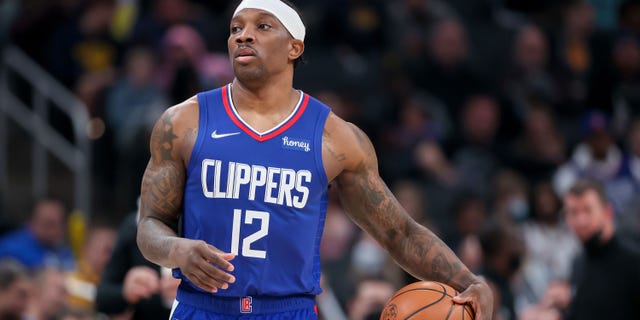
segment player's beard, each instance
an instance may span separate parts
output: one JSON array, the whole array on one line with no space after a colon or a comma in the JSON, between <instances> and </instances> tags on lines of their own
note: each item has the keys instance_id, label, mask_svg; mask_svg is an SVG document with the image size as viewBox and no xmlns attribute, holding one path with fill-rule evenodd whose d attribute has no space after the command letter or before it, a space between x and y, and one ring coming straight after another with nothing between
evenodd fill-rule
<instances>
[{"instance_id":1,"label":"player's beard","mask_svg":"<svg viewBox=\"0 0 640 320\"><path fill-rule=\"evenodd\" d=\"M234 73L237 79L241 82L247 84L254 83L262 81L266 79L267 71L265 67L261 64L257 66L245 66L233 64Z\"/></svg>"}]
</instances>

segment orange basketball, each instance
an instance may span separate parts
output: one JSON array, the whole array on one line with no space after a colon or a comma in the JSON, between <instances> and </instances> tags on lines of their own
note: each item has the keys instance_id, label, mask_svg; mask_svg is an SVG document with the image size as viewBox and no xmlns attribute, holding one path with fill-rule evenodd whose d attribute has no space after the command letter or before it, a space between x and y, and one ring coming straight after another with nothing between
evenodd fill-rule
<instances>
[{"instance_id":1,"label":"orange basketball","mask_svg":"<svg viewBox=\"0 0 640 320\"><path fill-rule=\"evenodd\" d=\"M452 298L459 293L451 287L442 283L431 281L421 281L407 285L396 292L390 299L385 306L381 314L380 320L474 320L474 312L470 306L452 303Z\"/></svg>"}]
</instances>

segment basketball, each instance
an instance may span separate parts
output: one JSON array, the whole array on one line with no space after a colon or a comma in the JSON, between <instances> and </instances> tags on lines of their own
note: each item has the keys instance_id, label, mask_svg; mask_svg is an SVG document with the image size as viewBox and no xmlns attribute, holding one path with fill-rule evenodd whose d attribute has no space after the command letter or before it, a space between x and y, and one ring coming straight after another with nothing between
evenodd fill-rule
<instances>
[{"instance_id":1,"label":"basketball","mask_svg":"<svg viewBox=\"0 0 640 320\"><path fill-rule=\"evenodd\" d=\"M396 292L390 299L385 306L381 314L380 320L474 320L474 315L473 309L468 305L455 304L451 299L459 293L451 287L442 283L431 281L421 281L407 285Z\"/></svg>"}]
</instances>

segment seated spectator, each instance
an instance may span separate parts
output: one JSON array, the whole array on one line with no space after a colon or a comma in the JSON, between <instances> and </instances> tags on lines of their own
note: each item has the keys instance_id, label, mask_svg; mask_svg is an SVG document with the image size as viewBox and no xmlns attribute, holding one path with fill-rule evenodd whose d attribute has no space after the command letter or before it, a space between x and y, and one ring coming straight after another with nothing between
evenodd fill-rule
<instances>
[{"instance_id":1,"label":"seated spectator","mask_svg":"<svg viewBox=\"0 0 640 320\"><path fill-rule=\"evenodd\" d=\"M233 75L230 62L226 54L208 52L201 35L194 29L187 25L176 25L168 29L164 37L162 57L157 78L163 90L169 93L170 104L179 103L187 96L193 95L204 88L213 88L228 83L233 79Z\"/></svg>"},{"instance_id":2,"label":"seated spectator","mask_svg":"<svg viewBox=\"0 0 640 320\"><path fill-rule=\"evenodd\" d=\"M66 208L60 200L54 198L47 197L37 200L32 210L30 219L25 226L0 238L0 258L10 257L15 259L31 270L46 267L58 268L66 270L72 270L75 264L72 252L65 241L66 215Z\"/></svg>"},{"instance_id":3,"label":"seated spectator","mask_svg":"<svg viewBox=\"0 0 640 320\"><path fill-rule=\"evenodd\" d=\"M640 244L640 216L638 195L640 192L640 118L636 118L631 124L628 133L626 154L622 169L617 177L612 181L606 185L607 193L610 198L616 212L615 221L622 237L629 237L637 243L635 244Z\"/></svg>"},{"instance_id":4,"label":"seated spectator","mask_svg":"<svg viewBox=\"0 0 640 320\"><path fill-rule=\"evenodd\" d=\"M53 268L45 268L38 271L35 277L35 287L30 298L28 303L26 320L52 320L56 318L67 309L68 295L65 284L65 274L61 270Z\"/></svg>"},{"instance_id":5,"label":"seated spectator","mask_svg":"<svg viewBox=\"0 0 640 320\"><path fill-rule=\"evenodd\" d=\"M546 101L553 101L557 95L551 74L546 70L549 62L549 45L548 40L540 27L534 24L530 24L523 26L517 30L512 49L511 63L505 75L502 80L502 90L518 120L522 121L527 115L530 97L534 96Z\"/></svg>"},{"instance_id":6,"label":"seated spectator","mask_svg":"<svg viewBox=\"0 0 640 320\"><path fill-rule=\"evenodd\" d=\"M499 307L495 308L494 312L505 320L516 320L515 305L515 293L513 287L513 282L521 263L523 255L523 250L521 241L513 227L493 221L484 226L480 233L479 238L484 258L484 260L481 274L495 286L495 290L498 294L500 302Z\"/></svg>"},{"instance_id":7,"label":"seated spectator","mask_svg":"<svg viewBox=\"0 0 640 320\"><path fill-rule=\"evenodd\" d=\"M566 161L567 149L565 139L560 133L553 111L548 105L541 101L531 103L526 112L523 128L523 132L511 142L510 151L510 157L514 163L519 172L529 179L533 180L550 175L557 169L557 167Z\"/></svg>"},{"instance_id":8,"label":"seated spectator","mask_svg":"<svg viewBox=\"0 0 640 320\"><path fill-rule=\"evenodd\" d=\"M88 311L94 309L97 286L104 269L113 249L116 235L115 230L109 226L104 225L102 226L95 226L90 229L80 257L79 257L76 270L68 274L66 278L66 285L69 292L69 305L71 309Z\"/></svg>"},{"instance_id":9,"label":"seated spectator","mask_svg":"<svg viewBox=\"0 0 640 320\"><path fill-rule=\"evenodd\" d=\"M166 272L161 274L161 268L145 259L142 255L136 243L138 213L127 217L120 226L115 246L105 269L97 291L96 304L97 310L110 316L131 316L126 319L168 319L171 305L174 300L179 280L173 278Z\"/></svg>"},{"instance_id":10,"label":"seated spectator","mask_svg":"<svg viewBox=\"0 0 640 320\"><path fill-rule=\"evenodd\" d=\"M163 93L154 78L154 72L157 67L155 54L148 48L139 46L131 49L127 52L125 62L125 73L122 79L116 82L106 95L105 115L107 135L111 138L110 154L115 159L109 166L113 171L112 178L117 186L114 191L114 207L117 212L127 212L131 209L130 205L135 203L136 195L140 188L140 182L149 158L148 148L139 147L148 143L152 127L156 120L166 108L168 104Z\"/></svg>"},{"instance_id":11,"label":"seated spectator","mask_svg":"<svg viewBox=\"0 0 640 320\"><path fill-rule=\"evenodd\" d=\"M16 320L23 319L25 314L31 290L31 282L29 279L27 271L20 263L10 259L0 260L0 319L9 320Z\"/></svg>"},{"instance_id":12,"label":"seated spectator","mask_svg":"<svg viewBox=\"0 0 640 320\"><path fill-rule=\"evenodd\" d=\"M475 272L480 269L482 262L482 250L481 250L478 236L482 227L485 223L488 215L487 210L487 206L483 198L476 195L463 193L455 199L451 212L453 220L453 225L450 232L443 238L447 244L460 258L463 263L471 270Z\"/></svg>"},{"instance_id":13,"label":"seated spectator","mask_svg":"<svg viewBox=\"0 0 640 320\"><path fill-rule=\"evenodd\" d=\"M575 148L571 157L568 161L558 168L554 175L553 180L554 189L559 195L563 195L566 190L576 181L581 178L587 178L594 179L606 184L614 179L620 172L623 166L623 156L622 152L613 139L608 116L602 112L597 110L587 113L582 119L583 139Z\"/></svg>"},{"instance_id":14,"label":"seated spectator","mask_svg":"<svg viewBox=\"0 0 640 320\"><path fill-rule=\"evenodd\" d=\"M391 297L394 293L395 289L392 283L384 280L379 280L367 279L360 282L357 287L355 295L352 301L350 301L348 308L349 320L368 320L379 319L385 304Z\"/></svg>"},{"instance_id":15,"label":"seated spectator","mask_svg":"<svg viewBox=\"0 0 640 320\"><path fill-rule=\"evenodd\" d=\"M526 249L526 253L522 270L523 291L518 302L520 308L525 308L529 305L540 303L544 298L549 286L555 281L568 281L573 257L579 252L579 243L562 218L560 202L555 194L549 181L541 181L534 186L531 195L531 217L523 224L521 229Z\"/></svg>"}]
</instances>

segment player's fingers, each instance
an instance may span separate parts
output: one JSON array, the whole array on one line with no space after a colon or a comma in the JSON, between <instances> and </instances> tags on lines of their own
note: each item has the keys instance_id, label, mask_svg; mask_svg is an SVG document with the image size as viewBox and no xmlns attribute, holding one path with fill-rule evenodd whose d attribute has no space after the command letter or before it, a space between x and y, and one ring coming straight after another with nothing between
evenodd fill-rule
<instances>
[{"instance_id":1,"label":"player's fingers","mask_svg":"<svg viewBox=\"0 0 640 320\"><path fill-rule=\"evenodd\" d=\"M200 266L200 270L208 277L212 279L226 283L233 283L236 281L236 277L222 269L213 264L206 263L206 264ZM217 259L222 259L221 257Z\"/></svg>"},{"instance_id":2,"label":"player's fingers","mask_svg":"<svg viewBox=\"0 0 640 320\"><path fill-rule=\"evenodd\" d=\"M465 291L453 297L452 301L455 303L459 304L472 303L473 301L474 300L472 295L467 291Z\"/></svg>"},{"instance_id":3,"label":"player's fingers","mask_svg":"<svg viewBox=\"0 0 640 320\"><path fill-rule=\"evenodd\" d=\"M229 271L233 271L234 267L228 260L233 259L229 255L233 256L233 254L225 253L220 254L212 251L213 250L207 250L203 253L203 257L210 263L224 270ZM226 279L222 279L228 282L233 282Z\"/></svg>"},{"instance_id":4,"label":"player's fingers","mask_svg":"<svg viewBox=\"0 0 640 320\"><path fill-rule=\"evenodd\" d=\"M224 252L217 248L209 244L208 243L208 248L215 253L220 257L225 260L228 261L232 260L235 258L235 254L231 253ZM231 270L227 269L229 271L233 271L233 266L232 264L228 264L231 266Z\"/></svg>"},{"instance_id":5,"label":"player's fingers","mask_svg":"<svg viewBox=\"0 0 640 320\"><path fill-rule=\"evenodd\" d=\"M214 292L214 293L218 291L218 287L217 287L209 282L204 280L204 279L208 278L201 272L196 271L185 274L190 281L197 286L206 291L210 292Z\"/></svg>"},{"instance_id":6,"label":"player's fingers","mask_svg":"<svg viewBox=\"0 0 640 320\"><path fill-rule=\"evenodd\" d=\"M191 273L189 279L195 284L201 288L208 291L212 292L216 292L220 289L226 289L230 286L226 282L213 278L206 272L202 270L196 270Z\"/></svg>"},{"instance_id":7,"label":"player's fingers","mask_svg":"<svg viewBox=\"0 0 640 320\"><path fill-rule=\"evenodd\" d=\"M468 290L465 291L457 295L452 298L452 301L457 304L467 304L471 306L473 310L475 315L475 319L481 320L485 320L482 317L482 311L478 308L478 304L474 296Z\"/></svg>"},{"instance_id":8,"label":"player's fingers","mask_svg":"<svg viewBox=\"0 0 640 320\"><path fill-rule=\"evenodd\" d=\"M469 290L467 290L452 298L452 302L459 304L467 304L471 306L474 311L475 319L480 320L491 320L491 312L485 312L481 306L482 305L478 299L476 295L472 294ZM485 303L485 308L487 305Z\"/></svg>"},{"instance_id":9,"label":"player's fingers","mask_svg":"<svg viewBox=\"0 0 640 320\"><path fill-rule=\"evenodd\" d=\"M220 288L225 288L229 285L225 283L231 283L235 282L235 277L225 271L233 270L233 266L221 256L224 256L228 259L232 258L226 253L218 254L219 250L203 241L202 241L196 246L195 246L187 264L191 272L197 273L201 281L210 285Z\"/></svg>"}]
</instances>

